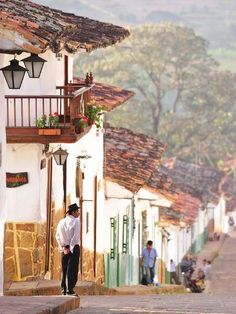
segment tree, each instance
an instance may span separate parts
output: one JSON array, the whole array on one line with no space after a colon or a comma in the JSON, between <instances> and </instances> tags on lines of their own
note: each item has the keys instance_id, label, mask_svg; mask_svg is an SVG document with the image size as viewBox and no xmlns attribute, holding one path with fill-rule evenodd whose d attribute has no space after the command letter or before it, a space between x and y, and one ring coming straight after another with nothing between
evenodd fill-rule
<instances>
[{"instance_id":1,"label":"tree","mask_svg":"<svg viewBox=\"0 0 236 314\"><path fill-rule=\"evenodd\" d=\"M152 120L152 130L157 134L162 114L167 110L177 111L183 100L185 90L189 88L193 79L196 83L196 77L200 77L203 68L214 66L215 64L207 53L207 42L203 39L195 34L193 30L168 23L157 25L148 25L137 27L133 30L129 41L119 47L105 50L98 58L95 62L93 71L99 74L99 77L115 77L116 82L121 82L136 91L139 101L145 106L145 110L149 107Z\"/></svg>"},{"instance_id":2,"label":"tree","mask_svg":"<svg viewBox=\"0 0 236 314\"><path fill-rule=\"evenodd\" d=\"M217 64L207 53L208 43L202 38L196 35L192 29L168 23L157 25L145 25L132 29L130 38L119 46L108 48L102 51L94 53L81 62L82 58L78 60L76 70L81 69L84 73L91 70L97 80L119 85L125 88L134 90L136 94L129 102L109 115L109 120L117 126L122 126L157 137L168 145L167 156L178 155L183 159L195 161L200 158L203 162L215 164L222 159L231 157L236 146L233 134L235 130L235 88L235 75L229 72L221 72ZM93 65L89 70L87 64Z\"/></svg>"}]
</instances>

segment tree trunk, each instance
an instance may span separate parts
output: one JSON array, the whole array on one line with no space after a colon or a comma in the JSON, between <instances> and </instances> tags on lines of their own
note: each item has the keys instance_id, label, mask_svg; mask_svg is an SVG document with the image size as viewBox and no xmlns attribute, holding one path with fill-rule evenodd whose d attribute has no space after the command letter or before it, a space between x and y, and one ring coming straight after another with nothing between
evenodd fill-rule
<instances>
[{"instance_id":1,"label":"tree trunk","mask_svg":"<svg viewBox=\"0 0 236 314\"><path fill-rule=\"evenodd\" d=\"M153 127L153 131L157 134L158 134L160 119L162 111L162 108L161 103L158 103L155 108L152 109L152 114L153 122L152 120Z\"/></svg>"}]
</instances>

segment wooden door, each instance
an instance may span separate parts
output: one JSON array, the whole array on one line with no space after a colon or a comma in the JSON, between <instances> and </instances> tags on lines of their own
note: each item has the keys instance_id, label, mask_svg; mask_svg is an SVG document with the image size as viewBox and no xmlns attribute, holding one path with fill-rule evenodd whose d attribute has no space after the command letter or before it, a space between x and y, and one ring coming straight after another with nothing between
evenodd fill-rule
<instances>
[{"instance_id":1,"label":"wooden door","mask_svg":"<svg viewBox=\"0 0 236 314\"><path fill-rule=\"evenodd\" d=\"M46 245L45 264L45 275L49 270L50 272L51 253L52 241L52 208L51 210L52 204L51 198L52 192L52 158L48 158L47 173L47 211L46 230Z\"/></svg>"}]
</instances>

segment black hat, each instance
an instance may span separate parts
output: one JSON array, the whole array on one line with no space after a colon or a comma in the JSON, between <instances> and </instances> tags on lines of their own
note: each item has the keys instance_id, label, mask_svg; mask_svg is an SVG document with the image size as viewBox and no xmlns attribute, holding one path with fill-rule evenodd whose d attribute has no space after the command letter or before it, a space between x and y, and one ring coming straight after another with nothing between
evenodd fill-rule
<instances>
[{"instance_id":1,"label":"black hat","mask_svg":"<svg viewBox=\"0 0 236 314\"><path fill-rule=\"evenodd\" d=\"M68 209L66 213L72 212L75 211L81 207L77 207L79 206L75 203L70 205L69 204Z\"/></svg>"}]
</instances>

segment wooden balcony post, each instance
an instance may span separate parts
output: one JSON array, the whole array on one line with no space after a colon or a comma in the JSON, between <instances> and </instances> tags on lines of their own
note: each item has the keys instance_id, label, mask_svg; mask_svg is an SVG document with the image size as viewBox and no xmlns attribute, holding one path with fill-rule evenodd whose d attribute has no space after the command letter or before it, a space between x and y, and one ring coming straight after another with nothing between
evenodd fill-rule
<instances>
[{"instance_id":1,"label":"wooden balcony post","mask_svg":"<svg viewBox=\"0 0 236 314\"><path fill-rule=\"evenodd\" d=\"M70 128L72 132L75 132L75 127L73 123L73 122L76 117L78 113L78 108L80 104L81 95L77 95L79 96L74 97L71 102L70 105Z\"/></svg>"}]
</instances>

